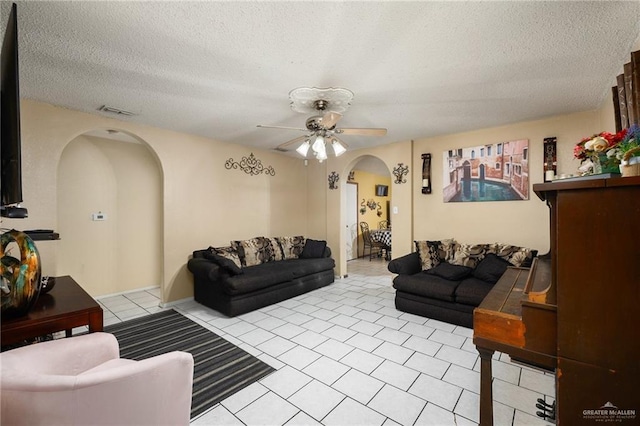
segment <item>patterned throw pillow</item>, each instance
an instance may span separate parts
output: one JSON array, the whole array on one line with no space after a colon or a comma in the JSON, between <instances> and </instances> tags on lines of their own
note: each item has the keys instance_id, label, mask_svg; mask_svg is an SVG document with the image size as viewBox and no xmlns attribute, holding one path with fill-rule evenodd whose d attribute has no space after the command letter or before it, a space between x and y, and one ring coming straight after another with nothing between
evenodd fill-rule
<instances>
[{"instance_id":1,"label":"patterned throw pillow","mask_svg":"<svg viewBox=\"0 0 640 426\"><path fill-rule=\"evenodd\" d=\"M274 260L274 255L271 244L270 239L263 237L257 237L247 240L232 241L231 244L238 252L242 265L246 267L253 266L268 262Z\"/></svg>"},{"instance_id":2,"label":"patterned throw pillow","mask_svg":"<svg viewBox=\"0 0 640 426\"><path fill-rule=\"evenodd\" d=\"M302 236L294 236L292 237L278 237L274 238L279 242L284 258L285 259L298 259L303 250L305 243L305 238Z\"/></svg>"},{"instance_id":3,"label":"patterned throw pillow","mask_svg":"<svg viewBox=\"0 0 640 426\"><path fill-rule=\"evenodd\" d=\"M455 250L457 246L456 240L452 238L436 241L414 241L416 247L416 251L419 253L423 271L437 266L442 262L449 262L453 259Z\"/></svg>"},{"instance_id":4,"label":"patterned throw pillow","mask_svg":"<svg viewBox=\"0 0 640 426\"><path fill-rule=\"evenodd\" d=\"M440 245L439 246L439 254L441 261L451 262L453 260L455 252L457 248L458 244L453 237L449 239L439 240Z\"/></svg>"},{"instance_id":5,"label":"patterned throw pillow","mask_svg":"<svg viewBox=\"0 0 640 426\"><path fill-rule=\"evenodd\" d=\"M422 268L422 270L428 270L440 264L442 260L439 253L440 245L441 245L440 241L414 241L416 249L420 257Z\"/></svg>"},{"instance_id":6,"label":"patterned throw pillow","mask_svg":"<svg viewBox=\"0 0 640 426\"><path fill-rule=\"evenodd\" d=\"M230 246L225 247L219 247L215 248L213 247L209 247L209 251L214 255L216 255L231 261L239 270L242 266L242 264L236 249Z\"/></svg>"},{"instance_id":7,"label":"patterned throw pillow","mask_svg":"<svg viewBox=\"0 0 640 426\"><path fill-rule=\"evenodd\" d=\"M519 267L528 262L533 256L533 250L527 248L505 244L500 243L496 243L491 245L490 250L491 253L494 253L501 258L506 260L514 266Z\"/></svg>"},{"instance_id":8,"label":"patterned throw pillow","mask_svg":"<svg viewBox=\"0 0 640 426\"><path fill-rule=\"evenodd\" d=\"M284 260L284 255L281 247L279 242L278 242L276 238L268 238L271 252L273 253L272 259L273 261L277 261Z\"/></svg>"},{"instance_id":9,"label":"patterned throw pillow","mask_svg":"<svg viewBox=\"0 0 640 426\"><path fill-rule=\"evenodd\" d=\"M458 244L456 247L453 258L450 262L455 265L460 265L475 268L479 262L483 259L486 253L488 253L490 245L485 244Z\"/></svg>"}]
</instances>

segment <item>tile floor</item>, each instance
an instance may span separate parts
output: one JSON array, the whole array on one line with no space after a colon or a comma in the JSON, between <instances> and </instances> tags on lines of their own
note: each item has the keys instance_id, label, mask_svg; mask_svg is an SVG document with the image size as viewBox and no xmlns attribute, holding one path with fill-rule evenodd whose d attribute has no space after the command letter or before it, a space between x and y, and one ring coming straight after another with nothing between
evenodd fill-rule
<instances>
[{"instance_id":1,"label":"tile floor","mask_svg":"<svg viewBox=\"0 0 640 426\"><path fill-rule=\"evenodd\" d=\"M193 301L170 306L272 366L278 370L223 401L192 421L193 425L472 425L479 422L479 358L472 342L473 330L397 311L394 306L394 291L391 285L393 275L387 271L385 260L356 260L348 263L348 278L338 279L331 285L280 303L234 318L228 318ZM540 397L552 402L554 395L554 376L512 363L507 355L497 353L493 361L495 425L548 425L536 416L535 400ZM104 321L107 325L161 310L159 306L159 288L98 299L104 309Z\"/></svg>"}]
</instances>

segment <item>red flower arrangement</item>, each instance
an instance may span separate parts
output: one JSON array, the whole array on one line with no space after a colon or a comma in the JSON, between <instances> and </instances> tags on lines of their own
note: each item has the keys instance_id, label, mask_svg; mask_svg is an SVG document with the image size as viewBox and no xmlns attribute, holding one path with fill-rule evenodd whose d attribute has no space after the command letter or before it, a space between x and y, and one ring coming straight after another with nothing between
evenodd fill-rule
<instances>
[{"instance_id":1,"label":"red flower arrangement","mask_svg":"<svg viewBox=\"0 0 640 426\"><path fill-rule=\"evenodd\" d=\"M601 153L605 153L609 150L615 147L625 138L628 129L624 129L619 132L614 134L607 132L603 132L581 140L574 148L574 158L581 160L585 160L594 156L597 156Z\"/></svg>"}]
</instances>

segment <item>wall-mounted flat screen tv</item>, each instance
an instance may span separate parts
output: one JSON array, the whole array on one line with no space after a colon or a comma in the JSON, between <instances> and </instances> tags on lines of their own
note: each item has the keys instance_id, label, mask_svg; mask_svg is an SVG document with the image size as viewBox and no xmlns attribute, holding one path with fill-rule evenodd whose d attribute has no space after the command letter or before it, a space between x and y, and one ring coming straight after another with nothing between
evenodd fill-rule
<instances>
[{"instance_id":1,"label":"wall-mounted flat screen tv","mask_svg":"<svg viewBox=\"0 0 640 426\"><path fill-rule=\"evenodd\" d=\"M20 116L19 78L18 67L18 36L16 4L14 3L11 8L3 41L1 55L1 113L0 176L0 204L4 215L6 206L11 206L22 202L21 151Z\"/></svg>"},{"instance_id":2,"label":"wall-mounted flat screen tv","mask_svg":"<svg viewBox=\"0 0 640 426\"><path fill-rule=\"evenodd\" d=\"M389 196L388 195L388 186L386 185L376 185L375 188L376 196L383 197Z\"/></svg>"}]
</instances>

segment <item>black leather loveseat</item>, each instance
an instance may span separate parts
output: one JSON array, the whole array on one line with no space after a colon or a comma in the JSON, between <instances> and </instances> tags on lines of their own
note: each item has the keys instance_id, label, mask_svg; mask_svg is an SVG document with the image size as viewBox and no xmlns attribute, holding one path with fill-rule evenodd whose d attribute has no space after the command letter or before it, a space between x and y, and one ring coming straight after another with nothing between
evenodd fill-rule
<instances>
[{"instance_id":1,"label":"black leather loveseat","mask_svg":"<svg viewBox=\"0 0 640 426\"><path fill-rule=\"evenodd\" d=\"M331 251L324 241L312 240L299 236L273 238L257 237L250 240L234 241L227 247L201 249L193 252L193 256L188 262L187 266L194 276L194 300L228 316L235 316L282 301L287 299L333 283L335 262L331 257Z\"/></svg>"},{"instance_id":2,"label":"black leather loveseat","mask_svg":"<svg viewBox=\"0 0 640 426\"><path fill-rule=\"evenodd\" d=\"M504 244L480 244L470 245L460 244L451 239L441 241L415 241L417 251L393 260L388 265L388 271L398 274L393 281L393 286L396 290L395 305L398 310L466 327L473 328L473 311L482 301L509 266L529 267L538 251Z\"/></svg>"}]
</instances>

